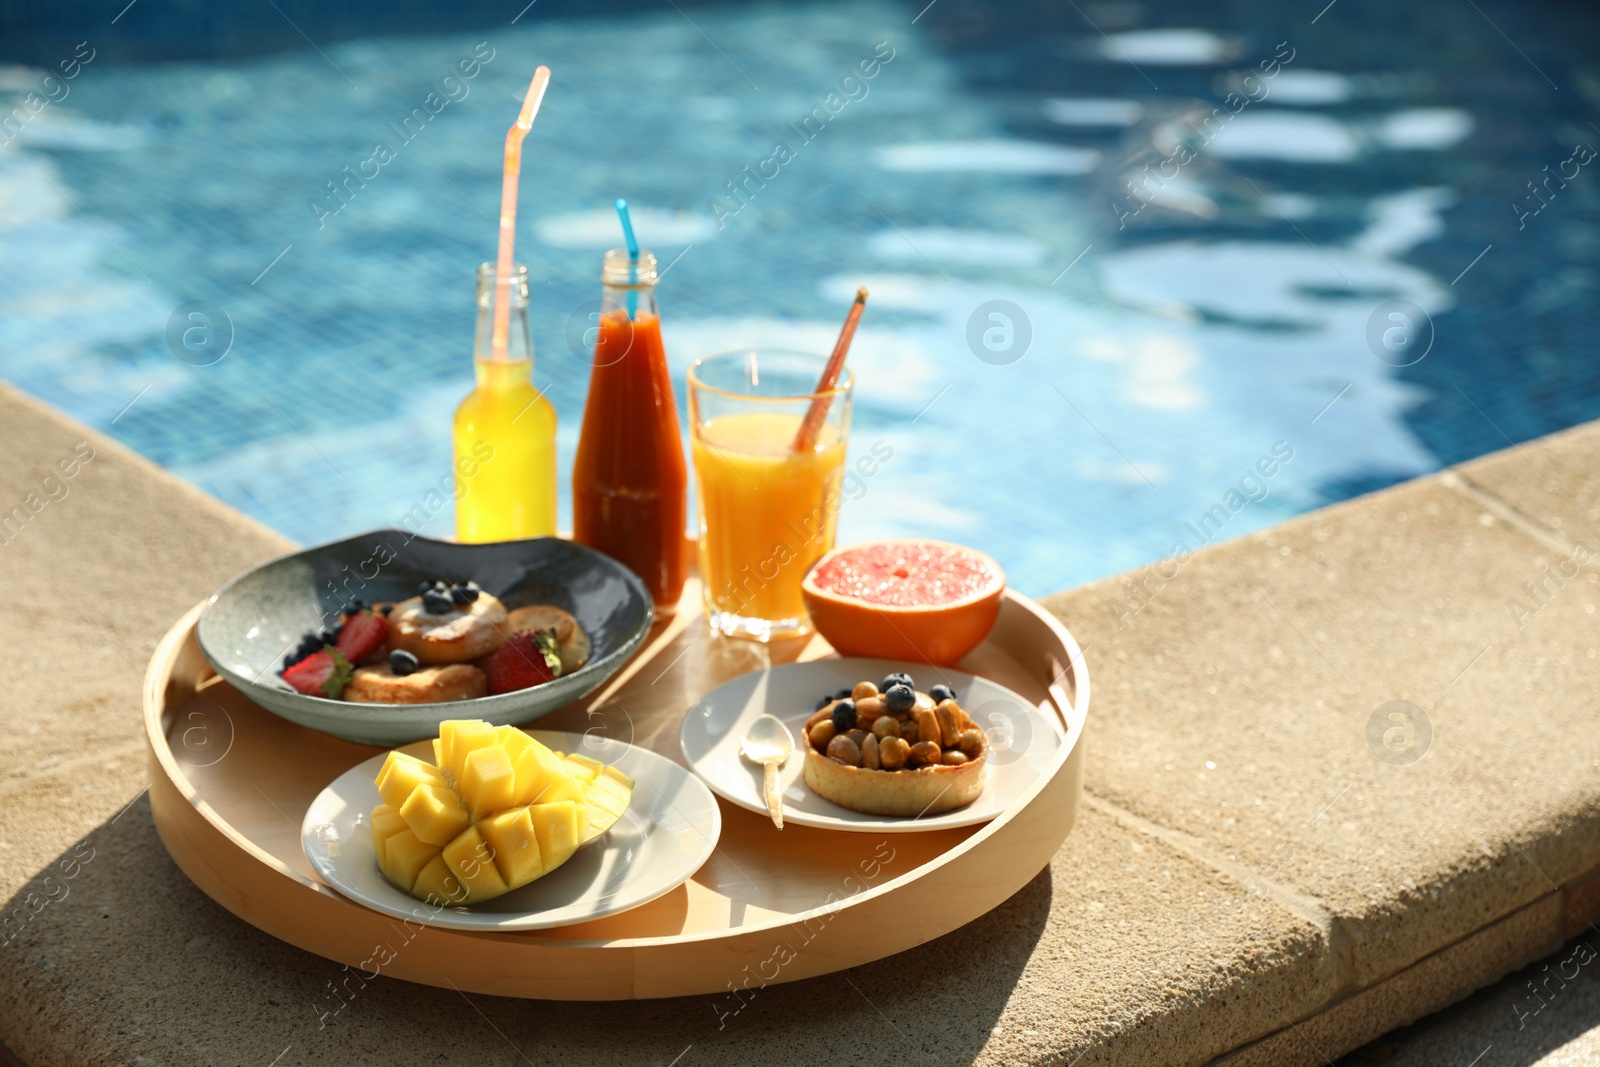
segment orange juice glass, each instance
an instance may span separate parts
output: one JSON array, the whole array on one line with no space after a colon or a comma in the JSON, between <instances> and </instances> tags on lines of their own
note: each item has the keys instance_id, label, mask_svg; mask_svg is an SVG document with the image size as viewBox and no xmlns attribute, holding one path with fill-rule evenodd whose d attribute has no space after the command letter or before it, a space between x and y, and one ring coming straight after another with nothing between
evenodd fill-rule
<instances>
[{"instance_id":1,"label":"orange juice glass","mask_svg":"<svg viewBox=\"0 0 1600 1067\"><path fill-rule=\"evenodd\" d=\"M834 543L851 409L852 380L847 369L836 388L820 395L815 390L826 362L823 357L770 350L743 350L700 359L688 373L692 453L699 508L699 560L707 620L715 631L765 641L808 634L811 628L799 587L806 572ZM828 400L828 415L815 445L804 452L794 452L794 440L808 408L821 395Z\"/></svg>"}]
</instances>

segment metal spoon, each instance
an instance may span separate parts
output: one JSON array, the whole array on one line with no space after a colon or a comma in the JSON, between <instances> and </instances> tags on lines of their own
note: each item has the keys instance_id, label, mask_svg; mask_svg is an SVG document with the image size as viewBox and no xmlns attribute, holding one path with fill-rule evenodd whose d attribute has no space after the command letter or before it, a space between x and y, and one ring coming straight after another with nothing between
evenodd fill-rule
<instances>
[{"instance_id":1,"label":"metal spoon","mask_svg":"<svg viewBox=\"0 0 1600 1067\"><path fill-rule=\"evenodd\" d=\"M741 745L741 753L747 759L764 767L764 795L766 806L776 827L781 830L783 826L782 799L779 787L779 769L793 753L794 743L789 730L782 721L770 714L763 714L754 720Z\"/></svg>"}]
</instances>

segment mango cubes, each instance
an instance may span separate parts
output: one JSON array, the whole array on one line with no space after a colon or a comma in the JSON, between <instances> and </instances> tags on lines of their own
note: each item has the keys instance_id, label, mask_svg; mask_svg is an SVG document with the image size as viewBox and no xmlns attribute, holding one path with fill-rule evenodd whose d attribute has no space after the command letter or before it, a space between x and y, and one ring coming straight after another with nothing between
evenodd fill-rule
<instances>
[{"instance_id":1,"label":"mango cubes","mask_svg":"<svg viewBox=\"0 0 1600 1067\"><path fill-rule=\"evenodd\" d=\"M442 722L439 738L434 741L435 765L395 750L389 754L375 781L383 801L371 813L373 840L379 866L390 881L420 900L452 907L483 902L527 884L559 867L579 848L599 838L621 818L631 799L633 780L610 767L580 755L562 756L513 726L493 726L477 719Z\"/></svg>"}]
</instances>

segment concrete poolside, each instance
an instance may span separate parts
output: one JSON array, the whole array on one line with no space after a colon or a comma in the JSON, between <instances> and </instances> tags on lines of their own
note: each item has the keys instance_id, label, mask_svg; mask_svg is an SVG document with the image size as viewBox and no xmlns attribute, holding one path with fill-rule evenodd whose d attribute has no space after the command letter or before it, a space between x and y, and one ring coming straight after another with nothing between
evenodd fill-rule
<instances>
[{"instance_id":1,"label":"concrete poolside","mask_svg":"<svg viewBox=\"0 0 1600 1067\"><path fill-rule=\"evenodd\" d=\"M1200 552L1191 559L1056 595L1047 601L1086 646L1095 689L1085 795L1077 828L1049 867L1000 909L929 945L849 972L768 989L720 1031L709 998L618 1004L562 1004L471 998L380 978L330 1020L315 1009L342 968L278 942L235 919L195 889L166 857L149 818L138 700L144 662L173 619L235 572L288 546L283 540L91 432L0 386L0 515L36 493L42 505L0 543L13 681L0 714L9 741L0 768L0 901L32 917L0 934L0 1039L23 1063L648 1063L839 1062L1241 1064L1326 1063L1555 951L1558 968L1600 921L1600 736L1589 701L1600 680L1600 570L1591 558L1600 519L1600 424L1585 426ZM1528 1027L1490 992L1452 1033L1414 1039L1392 1063L1469 1062L1456 1053L1475 1040L1523 1050L1514 1063L1572 1062L1554 1036L1593 1028L1597 1001L1581 979ZM71 458L74 475L42 490L40 476Z\"/></svg>"}]
</instances>

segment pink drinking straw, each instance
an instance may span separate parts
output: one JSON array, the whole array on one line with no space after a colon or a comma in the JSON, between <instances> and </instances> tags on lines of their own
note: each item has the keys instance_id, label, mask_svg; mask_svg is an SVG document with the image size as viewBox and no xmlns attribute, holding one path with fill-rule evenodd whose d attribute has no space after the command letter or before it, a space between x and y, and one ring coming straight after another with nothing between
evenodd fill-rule
<instances>
[{"instance_id":1,"label":"pink drinking straw","mask_svg":"<svg viewBox=\"0 0 1600 1067\"><path fill-rule=\"evenodd\" d=\"M831 406L831 393L837 387L851 342L868 296L867 287L861 286L858 290L840 334L815 391L816 395L808 409L793 443L793 452L802 453L813 451Z\"/></svg>"},{"instance_id":2,"label":"pink drinking straw","mask_svg":"<svg viewBox=\"0 0 1600 1067\"><path fill-rule=\"evenodd\" d=\"M516 122L508 131L505 145L501 207L499 229L495 306L492 336L492 360L499 362L505 360L508 334L514 245L515 224L522 143L532 125L551 77L548 67L541 65L535 71Z\"/></svg>"}]
</instances>

